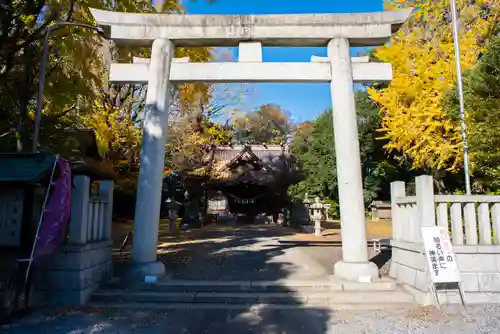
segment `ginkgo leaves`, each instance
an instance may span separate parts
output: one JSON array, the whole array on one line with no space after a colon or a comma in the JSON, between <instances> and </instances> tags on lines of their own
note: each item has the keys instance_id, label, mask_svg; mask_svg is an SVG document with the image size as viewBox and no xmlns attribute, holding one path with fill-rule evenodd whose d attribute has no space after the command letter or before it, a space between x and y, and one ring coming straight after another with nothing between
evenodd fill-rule
<instances>
[{"instance_id":1,"label":"ginkgo leaves","mask_svg":"<svg viewBox=\"0 0 500 334\"><path fill-rule=\"evenodd\" d=\"M443 97L454 86L455 76L454 50L451 26L449 20L449 1L438 1L429 0L411 1L395 0L390 2L391 7L412 6L416 7L415 13L386 46L379 48L374 55L380 60L393 64L393 81L388 87L380 90L369 89L370 96L380 106L383 117L381 128L381 137L388 140L386 147L389 151L398 151L411 159L414 168L424 167L440 169L454 169L460 167L462 162L462 148L459 124L443 111ZM461 54L461 64L463 69L468 69L476 63L479 53L484 51L491 27L498 19L496 15L479 15L487 1L483 0L464 6L464 1L458 1L462 28L460 32Z\"/></svg>"}]
</instances>

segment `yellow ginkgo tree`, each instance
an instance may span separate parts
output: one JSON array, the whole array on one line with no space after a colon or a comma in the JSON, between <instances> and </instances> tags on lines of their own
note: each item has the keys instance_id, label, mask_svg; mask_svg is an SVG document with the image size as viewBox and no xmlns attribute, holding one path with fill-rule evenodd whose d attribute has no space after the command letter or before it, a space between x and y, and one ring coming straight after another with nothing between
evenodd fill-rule
<instances>
[{"instance_id":1,"label":"yellow ginkgo tree","mask_svg":"<svg viewBox=\"0 0 500 334\"><path fill-rule=\"evenodd\" d=\"M388 87L381 89L369 89L370 96L380 106L383 117L380 130L383 138L388 140L386 149L397 152L410 160L414 168L425 168L454 170L462 165L462 147L460 124L446 114L443 109L443 97L454 85L456 77L450 8L450 0L437 1L433 0L393 0L387 2L388 8L415 7L411 17L391 40L388 44L376 50L375 57L382 61L391 63L393 67L393 80ZM460 25L461 65L464 70L471 68L477 61L479 54L484 51L494 26L498 21L498 0L478 0L473 2L461 0L456 0L459 9Z\"/></svg>"}]
</instances>

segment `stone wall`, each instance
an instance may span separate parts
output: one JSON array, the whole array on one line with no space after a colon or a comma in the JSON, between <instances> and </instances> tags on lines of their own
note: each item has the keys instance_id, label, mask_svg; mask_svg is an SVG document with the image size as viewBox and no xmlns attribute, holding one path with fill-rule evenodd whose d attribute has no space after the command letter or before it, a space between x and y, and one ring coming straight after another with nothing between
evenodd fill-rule
<instances>
[{"instance_id":1,"label":"stone wall","mask_svg":"<svg viewBox=\"0 0 500 334\"><path fill-rule=\"evenodd\" d=\"M95 242L84 245L65 245L59 248L58 252L46 259L37 267L36 274L36 288L35 301L37 305L49 304L54 305L76 306L85 304L90 294L96 290L102 282L107 281L112 275L112 255L111 240Z\"/></svg>"},{"instance_id":2,"label":"stone wall","mask_svg":"<svg viewBox=\"0 0 500 334\"><path fill-rule=\"evenodd\" d=\"M500 303L500 246L453 246L462 282L461 284L467 303ZM432 296L429 292L429 275L423 245L402 242L392 241L392 262L390 272L390 276L399 280L414 294L418 302L422 304L433 304ZM440 303L460 303L458 291L448 290L450 291L438 291Z\"/></svg>"},{"instance_id":3,"label":"stone wall","mask_svg":"<svg viewBox=\"0 0 500 334\"><path fill-rule=\"evenodd\" d=\"M465 294L465 301L470 304L479 303L500 303L500 241L496 232L494 239L490 232L498 230L499 212L495 209L500 201L500 196L434 195L433 182L431 176L419 176L416 181L417 196L406 196L403 182L396 182L391 186L393 215L392 261L390 271L390 276L402 282L407 289L414 294L417 301L425 305L435 303L429 289L431 281L420 230L421 226L444 226L450 230L452 244L461 278L461 286ZM440 303L460 303L460 297L457 289L442 290L438 289L438 295Z\"/></svg>"},{"instance_id":4,"label":"stone wall","mask_svg":"<svg viewBox=\"0 0 500 334\"><path fill-rule=\"evenodd\" d=\"M91 180L88 176L79 175L74 178L74 186L72 194L71 213L67 236L56 252L41 261L35 268L35 286L34 305L39 306L47 304L62 306L73 306L82 305L86 303L91 293L112 276L112 242L111 233L113 198L113 181L100 181L96 194L91 192Z\"/></svg>"},{"instance_id":5,"label":"stone wall","mask_svg":"<svg viewBox=\"0 0 500 334\"><path fill-rule=\"evenodd\" d=\"M392 249L392 258L390 272L390 276L409 286L413 287L421 291L428 291L428 278L427 265L422 244L411 243L393 240L391 241Z\"/></svg>"}]
</instances>

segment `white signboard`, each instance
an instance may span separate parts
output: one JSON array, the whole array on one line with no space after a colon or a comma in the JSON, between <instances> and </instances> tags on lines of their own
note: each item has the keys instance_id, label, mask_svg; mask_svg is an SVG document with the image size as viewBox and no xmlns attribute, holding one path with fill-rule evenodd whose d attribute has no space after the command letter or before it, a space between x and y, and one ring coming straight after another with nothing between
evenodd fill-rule
<instances>
[{"instance_id":1,"label":"white signboard","mask_svg":"<svg viewBox=\"0 0 500 334\"><path fill-rule=\"evenodd\" d=\"M223 199L221 200L209 200L208 203L208 212L211 213L215 213L220 212L226 210L227 206L227 200Z\"/></svg>"},{"instance_id":2,"label":"white signboard","mask_svg":"<svg viewBox=\"0 0 500 334\"><path fill-rule=\"evenodd\" d=\"M434 226L436 227L421 227L426 256L429 267L431 279L433 283L446 283L461 282L460 277L448 231L443 227Z\"/></svg>"}]
</instances>

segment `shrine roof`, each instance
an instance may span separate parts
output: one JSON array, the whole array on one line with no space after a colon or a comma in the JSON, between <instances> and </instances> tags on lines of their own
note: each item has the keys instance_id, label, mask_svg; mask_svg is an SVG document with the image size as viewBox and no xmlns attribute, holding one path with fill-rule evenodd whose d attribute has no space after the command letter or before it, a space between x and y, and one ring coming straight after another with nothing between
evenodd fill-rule
<instances>
[{"instance_id":1,"label":"shrine roof","mask_svg":"<svg viewBox=\"0 0 500 334\"><path fill-rule=\"evenodd\" d=\"M241 145L234 145L233 147L225 146L217 147L215 153L214 157L214 161L218 163L224 163L228 164L236 158L241 157L247 152L254 155L257 158L264 163L270 163L274 158L279 157L283 155L287 156L288 152L287 148L280 145L251 145L247 146Z\"/></svg>"},{"instance_id":2,"label":"shrine roof","mask_svg":"<svg viewBox=\"0 0 500 334\"><path fill-rule=\"evenodd\" d=\"M192 178L201 177L211 181L221 182L232 181L259 182L269 183L273 181L277 173L285 169L285 162L289 154L286 146L276 145L234 145L232 146L220 146L215 149L212 162L199 167L189 172L188 175Z\"/></svg>"},{"instance_id":3,"label":"shrine roof","mask_svg":"<svg viewBox=\"0 0 500 334\"><path fill-rule=\"evenodd\" d=\"M65 139L59 147L57 153L69 161L73 173L79 175L86 175L97 180L115 179L116 175L112 164L103 160L98 151L95 134L92 129L75 129L65 131ZM0 153L0 182L33 183L37 183L50 174L55 160L56 154L49 149L45 148L36 153Z\"/></svg>"},{"instance_id":4,"label":"shrine roof","mask_svg":"<svg viewBox=\"0 0 500 334\"><path fill-rule=\"evenodd\" d=\"M55 160L55 155L45 153L0 153L0 182L32 183L37 183L50 174Z\"/></svg>"},{"instance_id":5,"label":"shrine roof","mask_svg":"<svg viewBox=\"0 0 500 334\"><path fill-rule=\"evenodd\" d=\"M225 146L216 148L211 168L212 179L219 181L234 181L257 182L269 183L275 181L276 173L284 170L285 166L283 162L288 155L287 146L275 145L238 145L233 147ZM246 167L240 168L242 166Z\"/></svg>"}]
</instances>

